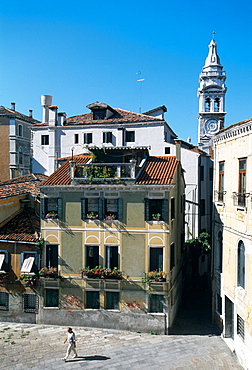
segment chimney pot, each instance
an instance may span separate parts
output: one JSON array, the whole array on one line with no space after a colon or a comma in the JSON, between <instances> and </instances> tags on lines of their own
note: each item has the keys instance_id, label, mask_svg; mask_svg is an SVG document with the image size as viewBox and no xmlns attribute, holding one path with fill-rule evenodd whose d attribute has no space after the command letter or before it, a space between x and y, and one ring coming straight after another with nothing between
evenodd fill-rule
<instances>
[{"instance_id":1,"label":"chimney pot","mask_svg":"<svg viewBox=\"0 0 252 370\"><path fill-rule=\"evenodd\" d=\"M31 117L32 119L33 115L33 110L29 110L29 117Z\"/></svg>"},{"instance_id":2,"label":"chimney pot","mask_svg":"<svg viewBox=\"0 0 252 370\"><path fill-rule=\"evenodd\" d=\"M15 110L15 102L11 102L11 108L14 112Z\"/></svg>"}]
</instances>

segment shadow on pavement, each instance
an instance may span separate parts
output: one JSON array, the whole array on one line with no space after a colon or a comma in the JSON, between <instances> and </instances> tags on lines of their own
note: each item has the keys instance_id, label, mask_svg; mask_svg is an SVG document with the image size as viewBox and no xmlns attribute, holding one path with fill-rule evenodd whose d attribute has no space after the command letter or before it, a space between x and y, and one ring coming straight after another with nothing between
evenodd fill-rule
<instances>
[{"instance_id":1,"label":"shadow on pavement","mask_svg":"<svg viewBox=\"0 0 252 370\"><path fill-rule=\"evenodd\" d=\"M76 358L67 360L66 362L71 362L88 361L94 361L96 360L101 361L110 359L110 357L95 355L93 356L79 356Z\"/></svg>"},{"instance_id":2,"label":"shadow on pavement","mask_svg":"<svg viewBox=\"0 0 252 370\"><path fill-rule=\"evenodd\" d=\"M174 335L220 335L220 332L212 322L211 307L211 290L197 290L195 293L195 289L185 295L177 316L169 334Z\"/></svg>"}]
</instances>

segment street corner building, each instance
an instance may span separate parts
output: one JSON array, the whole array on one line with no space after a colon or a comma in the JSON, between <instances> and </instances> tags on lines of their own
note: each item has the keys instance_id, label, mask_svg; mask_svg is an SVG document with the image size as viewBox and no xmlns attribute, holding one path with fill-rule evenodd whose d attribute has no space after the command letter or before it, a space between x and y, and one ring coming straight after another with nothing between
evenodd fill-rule
<instances>
[{"instance_id":1,"label":"street corner building","mask_svg":"<svg viewBox=\"0 0 252 370\"><path fill-rule=\"evenodd\" d=\"M184 231L184 179L180 161L174 156L149 156L146 149L126 149L114 148L110 151L94 148L90 155L75 155L67 159L41 186L41 235L44 242L41 258L41 268L47 270L57 266L58 278L52 277L47 274L40 278L39 305L37 316L37 323L72 325L132 330L168 334L181 302Z\"/></svg>"}]
</instances>

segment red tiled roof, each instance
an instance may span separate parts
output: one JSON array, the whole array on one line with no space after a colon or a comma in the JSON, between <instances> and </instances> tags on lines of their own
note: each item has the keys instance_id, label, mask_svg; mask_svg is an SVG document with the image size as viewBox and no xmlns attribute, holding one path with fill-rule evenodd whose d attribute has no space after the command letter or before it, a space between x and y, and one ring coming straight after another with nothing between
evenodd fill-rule
<instances>
[{"instance_id":1,"label":"red tiled roof","mask_svg":"<svg viewBox=\"0 0 252 370\"><path fill-rule=\"evenodd\" d=\"M178 165L178 161L176 157L170 156L162 156L158 157L149 157L146 162L140 176L134 184L141 185L163 185L172 184L175 173ZM71 185L69 159L51 175L46 181L41 184L42 186L51 185L49 186L60 185ZM74 156L74 160L78 163L86 163L90 160L90 156L80 155L78 156Z\"/></svg>"},{"instance_id":2,"label":"red tiled roof","mask_svg":"<svg viewBox=\"0 0 252 370\"><path fill-rule=\"evenodd\" d=\"M64 125L76 125L99 124L103 124L120 123L151 122L156 122L154 121L164 122L164 120L159 118L150 116L145 114L136 113L129 111L121 109L114 109L113 107L114 114L107 119L99 120L93 120L93 114L92 112L84 114L73 116L66 119ZM48 123L39 123L34 126L39 126L48 125Z\"/></svg>"},{"instance_id":3,"label":"red tiled roof","mask_svg":"<svg viewBox=\"0 0 252 370\"><path fill-rule=\"evenodd\" d=\"M149 157L146 162L142 172L136 182L137 185L169 185L173 183L173 179L179 162L176 157L170 156L159 156L155 157Z\"/></svg>"},{"instance_id":4,"label":"red tiled roof","mask_svg":"<svg viewBox=\"0 0 252 370\"><path fill-rule=\"evenodd\" d=\"M0 198L4 198L23 194L30 193L34 195L38 195L40 193L39 189L39 185L41 185L41 183L47 179L47 175L37 174L27 174L29 175L24 175L16 178L1 182L0 185Z\"/></svg>"},{"instance_id":5,"label":"red tiled roof","mask_svg":"<svg viewBox=\"0 0 252 370\"><path fill-rule=\"evenodd\" d=\"M17 117L21 119L29 122L33 124L36 124L40 122L32 117L25 115L17 111L7 108L3 106L0 106L0 115L4 115L11 116L15 115Z\"/></svg>"},{"instance_id":6,"label":"red tiled roof","mask_svg":"<svg viewBox=\"0 0 252 370\"><path fill-rule=\"evenodd\" d=\"M72 157L69 157L69 160L68 160L51 175L49 176L47 180L46 180L40 185L70 185L71 181L70 176L70 167L69 163ZM90 159L90 156L84 155L75 155L77 156L73 156L74 161L77 163L83 164L87 163Z\"/></svg>"},{"instance_id":7,"label":"red tiled roof","mask_svg":"<svg viewBox=\"0 0 252 370\"><path fill-rule=\"evenodd\" d=\"M40 223L40 219L34 212L31 208L27 208L22 210L19 214L14 217L2 227L0 229L0 240L22 241L25 242L34 242L34 243L39 241Z\"/></svg>"},{"instance_id":8,"label":"red tiled roof","mask_svg":"<svg viewBox=\"0 0 252 370\"><path fill-rule=\"evenodd\" d=\"M237 123L235 123L229 126L223 128L219 131L217 135L220 133L221 133L233 127L246 123L252 121L252 118L251 118L244 120Z\"/></svg>"}]
</instances>

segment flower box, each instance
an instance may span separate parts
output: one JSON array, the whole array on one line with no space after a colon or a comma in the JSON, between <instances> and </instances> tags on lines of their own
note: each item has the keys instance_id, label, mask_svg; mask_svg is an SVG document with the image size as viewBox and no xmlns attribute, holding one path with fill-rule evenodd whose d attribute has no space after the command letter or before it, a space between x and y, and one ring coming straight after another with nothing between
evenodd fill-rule
<instances>
[{"instance_id":1,"label":"flower box","mask_svg":"<svg viewBox=\"0 0 252 370\"><path fill-rule=\"evenodd\" d=\"M43 267L39 272L39 276L41 277L48 278L54 278L54 279L59 277L57 268L56 267L52 267L48 268L47 267Z\"/></svg>"},{"instance_id":2,"label":"flower box","mask_svg":"<svg viewBox=\"0 0 252 370\"><path fill-rule=\"evenodd\" d=\"M85 277L95 279L118 279L116 280L122 279L122 272L116 268L112 269L108 269L103 267L97 267L92 269L88 268L80 268L78 269L82 272L82 276Z\"/></svg>"},{"instance_id":3,"label":"flower box","mask_svg":"<svg viewBox=\"0 0 252 370\"><path fill-rule=\"evenodd\" d=\"M58 219L58 214L56 212L52 211L50 212L49 212L45 215L45 219Z\"/></svg>"},{"instance_id":4,"label":"flower box","mask_svg":"<svg viewBox=\"0 0 252 370\"><path fill-rule=\"evenodd\" d=\"M18 278L17 280L22 282L25 286L30 287L34 287L32 286L36 285L38 278L38 276L34 274L21 274Z\"/></svg>"},{"instance_id":5,"label":"flower box","mask_svg":"<svg viewBox=\"0 0 252 370\"><path fill-rule=\"evenodd\" d=\"M99 219L99 215L98 214L94 212L89 212L91 213L86 214L86 219L95 220Z\"/></svg>"}]
</instances>

